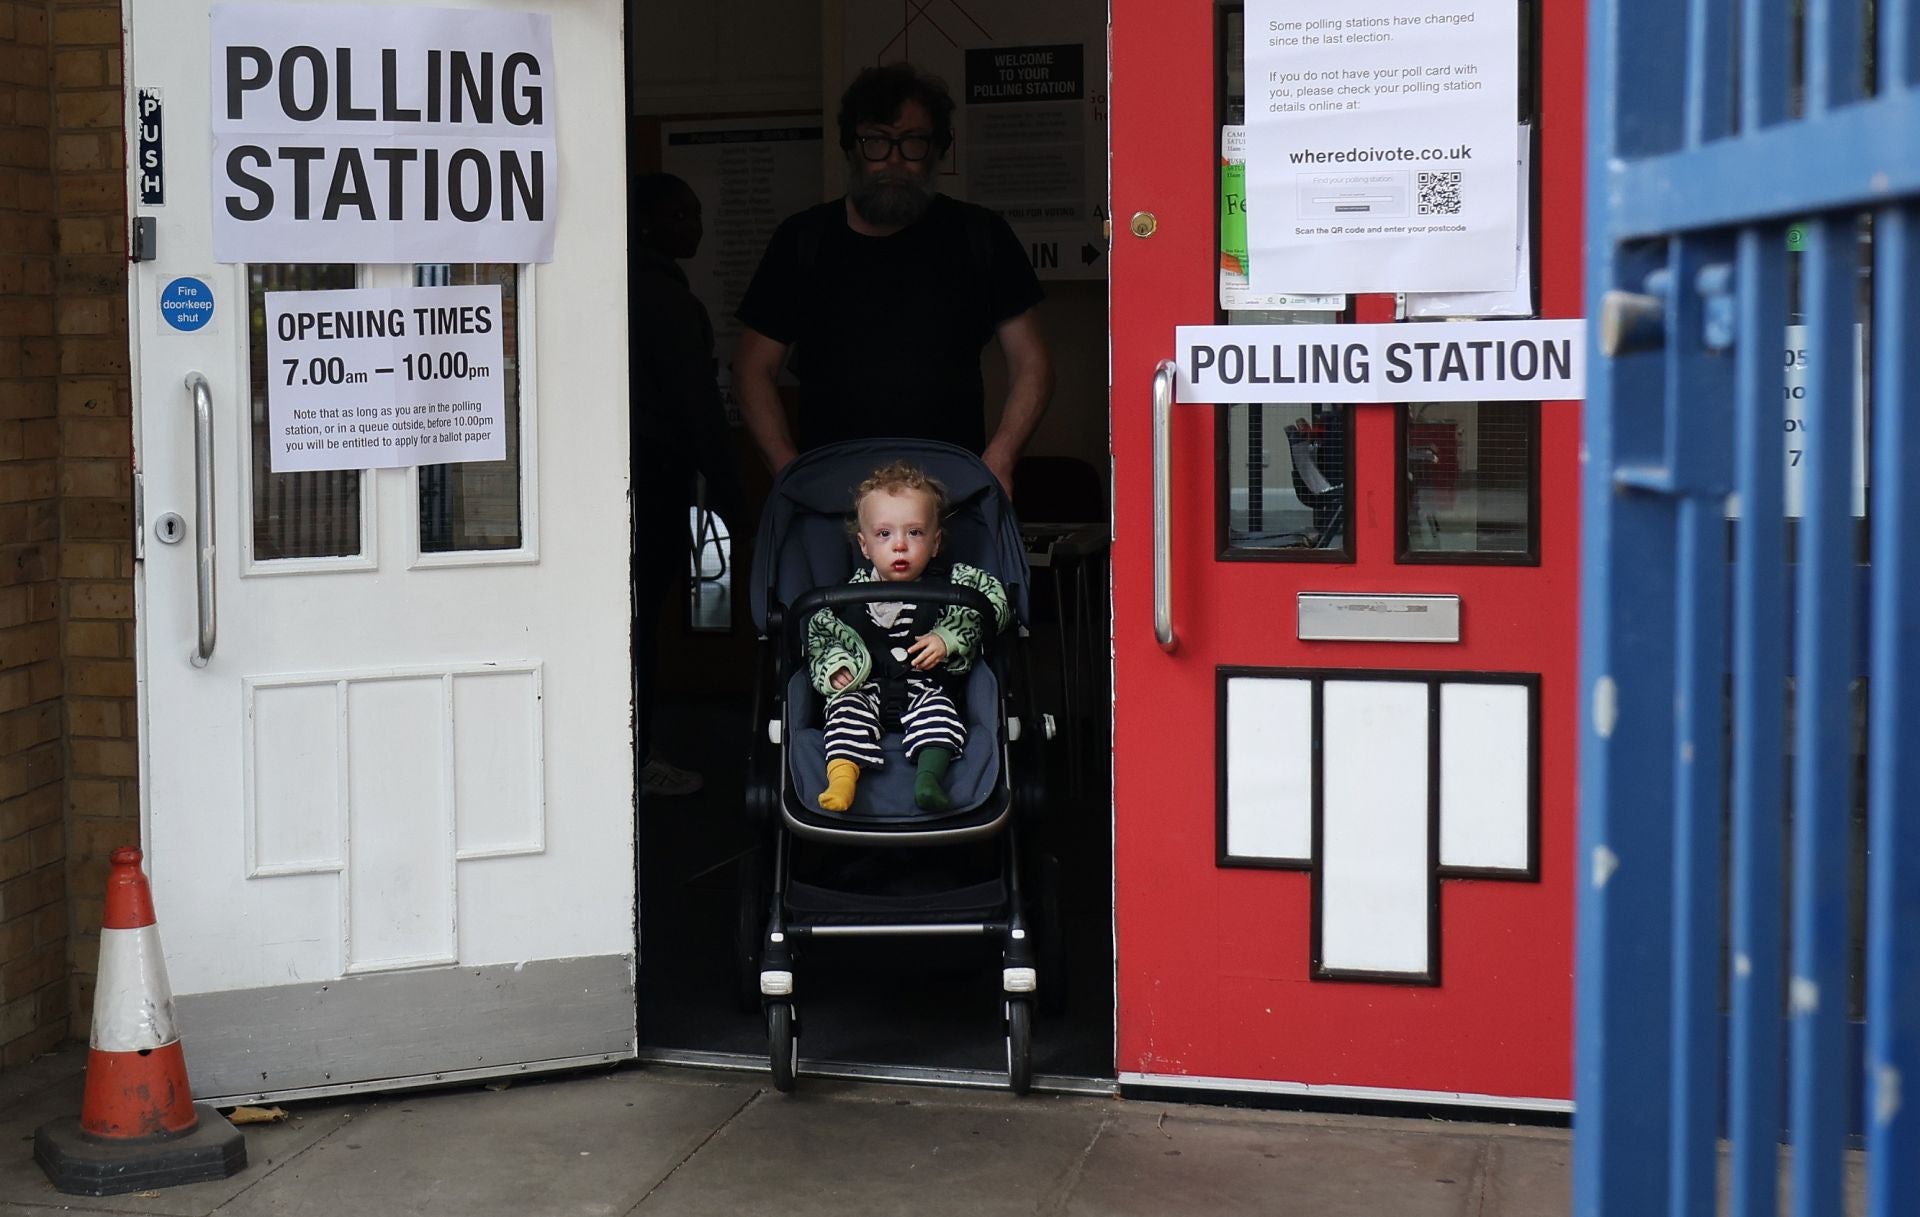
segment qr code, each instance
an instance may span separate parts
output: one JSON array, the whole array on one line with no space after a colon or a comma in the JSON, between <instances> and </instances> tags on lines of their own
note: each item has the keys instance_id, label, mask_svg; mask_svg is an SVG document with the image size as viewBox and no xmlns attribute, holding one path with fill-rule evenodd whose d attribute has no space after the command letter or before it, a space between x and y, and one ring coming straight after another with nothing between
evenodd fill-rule
<instances>
[{"instance_id":1,"label":"qr code","mask_svg":"<svg viewBox=\"0 0 1920 1217\"><path fill-rule=\"evenodd\" d=\"M1418 174L1418 215L1458 215L1462 210L1461 187L1461 171L1447 172L1422 172Z\"/></svg>"}]
</instances>

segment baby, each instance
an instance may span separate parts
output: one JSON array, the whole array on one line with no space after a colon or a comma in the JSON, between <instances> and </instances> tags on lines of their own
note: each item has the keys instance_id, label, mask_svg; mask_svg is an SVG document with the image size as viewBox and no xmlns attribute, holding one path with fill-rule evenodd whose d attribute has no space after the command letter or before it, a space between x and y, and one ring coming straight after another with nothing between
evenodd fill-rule
<instances>
[{"instance_id":1,"label":"baby","mask_svg":"<svg viewBox=\"0 0 1920 1217\"><path fill-rule=\"evenodd\" d=\"M813 687L827 699L824 730L828 784L817 800L825 811L847 811L852 805L861 769L884 765L881 740L894 723L904 733L908 760L916 766L915 805L926 810L946 810L952 805L943 785L948 766L964 745L967 730L955 694L978 651L984 627L976 610L951 605L939 612L903 600L861 604L816 613L807 624L805 645ZM914 584L925 576L981 591L994 607L996 633L1010 617L1005 587L991 574L959 562L934 565L942 541L941 517L946 505L945 487L913 465L898 461L872 474L856 492L857 542L870 567L856 572L851 581Z\"/></svg>"}]
</instances>

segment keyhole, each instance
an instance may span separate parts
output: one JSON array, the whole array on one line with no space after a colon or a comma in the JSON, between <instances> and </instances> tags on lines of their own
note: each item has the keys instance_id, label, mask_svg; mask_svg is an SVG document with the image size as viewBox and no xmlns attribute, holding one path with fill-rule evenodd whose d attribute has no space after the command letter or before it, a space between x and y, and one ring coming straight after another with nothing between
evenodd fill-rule
<instances>
[{"instance_id":1,"label":"keyhole","mask_svg":"<svg viewBox=\"0 0 1920 1217\"><path fill-rule=\"evenodd\" d=\"M184 538L185 532L184 521L178 513L169 512L156 519L155 532L158 539L165 544L176 544Z\"/></svg>"}]
</instances>

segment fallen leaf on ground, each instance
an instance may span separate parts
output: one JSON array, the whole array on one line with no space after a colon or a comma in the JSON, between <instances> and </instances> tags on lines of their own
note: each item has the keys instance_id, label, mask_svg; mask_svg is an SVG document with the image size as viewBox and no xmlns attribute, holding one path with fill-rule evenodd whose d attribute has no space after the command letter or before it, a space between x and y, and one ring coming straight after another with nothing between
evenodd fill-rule
<instances>
[{"instance_id":1,"label":"fallen leaf on ground","mask_svg":"<svg viewBox=\"0 0 1920 1217\"><path fill-rule=\"evenodd\" d=\"M228 1113L229 1122L237 1126L241 1125L271 1123L282 1121L288 1119L288 1113L282 1108L277 1106L268 1108L249 1106L239 1106Z\"/></svg>"}]
</instances>

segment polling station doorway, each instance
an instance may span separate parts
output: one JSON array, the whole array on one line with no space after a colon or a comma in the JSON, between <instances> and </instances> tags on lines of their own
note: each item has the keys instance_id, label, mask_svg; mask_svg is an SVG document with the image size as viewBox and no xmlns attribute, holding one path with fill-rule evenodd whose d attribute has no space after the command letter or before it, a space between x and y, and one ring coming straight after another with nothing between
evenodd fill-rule
<instances>
[{"instance_id":1,"label":"polling station doorway","mask_svg":"<svg viewBox=\"0 0 1920 1217\"><path fill-rule=\"evenodd\" d=\"M1034 14L1013 3L898 5L868 3L803 5L757 0L676 11L640 0L629 5L631 162L638 173L663 169L688 181L702 205L705 242L682 266L713 319L722 378L733 342L732 311L779 219L843 192L845 172L832 121L844 83L863 65L909 59L944 79L957 98L957 150L941 168L941 190L1036 215L1013 221L1048 296L1041 310L1057 373L1052 406L1015 480L1035 594L1031 645L1044 708L1055 723L1045 844L1059 859L1069 965L1066 1008L1037 1022L1033 1065L1040 1078L1111 1078L1113 1022L1106 567L1108 533L1104 129L1105 6L1091 3ZM728 436L746 508L731 519L665 516L665 526L686 530L697 565L674 581L652 639L637 624L635 647L658 649L654 726L657 757L701 776L697 794L641 796L637 839L641 973L638 1025L643 1057L765 1069L766 1031L757 995L738 993L736 926L747 859L765 840L746 826L744 768L754 724L747 715L760 650L744 604L757 518L771 480L736 421ZM902 951L867 942L810 954L799 1070L993 1084L1005 1076L997 952L981 941ZM1035 108L965 99L968 83L990 85L991 51L1043 47L1069 97ZM990 429L1006 379L996 346L990 342L983 362ZM1053 195L1022 202L1004 194L1037 188Z\"/></svg>"},{"instance_id":2,"label":"polling station doorway","mask_svg":"<svg viewBox=\"0 0 1920 1217\"><path fill-rule=\"evenodd\" d=\"M1212 1088L1283 1096L1566 1111L1571 1088L1574 687L1578 560L1578 406L1567 393L1503 386L1497 362L1398 392L1390 352L1481 340L1489 350L1578 314L1581 6L1470 0L1360 14L1341 4L1116 0L1113 10L1116 855L1119 1083L1130 1088ZM1469 232L1479 216L1498 239L1447 266L1398 244L1410 231ZM1471 136L1475 167L1401 164L1450 156ZM1190 777L1169 799L1161 778L1174 757ZM1342 353L1335 367L1278 354L1308 349ZM1454 140L1426 139L1428 114L1445 114Z\"/></svg>"},{"instance_id":3,"label":"polling station doorway","mask_svg":"<svg viewBox=\"0 0 1920 1217\"><path fill-rule=\"evenodd\" d=\"M604 442L626 428L619 330L625 283L600 252L621 240L619 163L595 154L592 125L544 120L619 106L622 65L607 41L617 5L477 4L458 14L416 6L158 5L138 0L128 8L127 92L153 104L143 130L166 130L165 159L129 158L128 189L137 238L129 289L134 429L142 836L197 1095L207 1100L315 1096L604 1063L633 1055L630 687L616 660L626 652L624 462ZM478 204L505 126L522 161L553 168L510 223ZM454 135L422 117L445 112L456 63L464 127ZM466 165L457 221L445 180L420 171Z\"/></svg>"}]
</instances>

